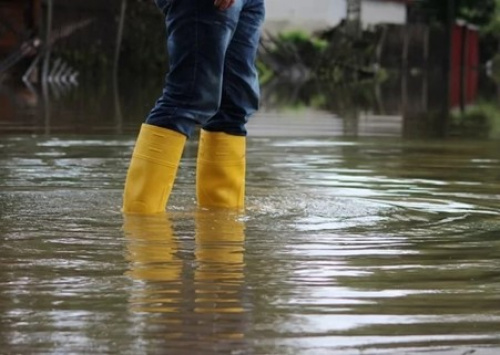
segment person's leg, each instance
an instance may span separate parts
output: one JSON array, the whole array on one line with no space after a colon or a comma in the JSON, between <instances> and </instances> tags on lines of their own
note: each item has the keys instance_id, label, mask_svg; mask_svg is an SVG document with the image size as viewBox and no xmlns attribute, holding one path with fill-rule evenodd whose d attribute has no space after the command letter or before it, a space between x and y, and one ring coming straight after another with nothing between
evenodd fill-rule
<instances>
[{"instance_id":1,"label":"person's leg","mask_svg":"<svg viewBox=\"0 0 500 355\"><path fill-rule=\"evenodd\" d=\"M163 212L171 192L186 139L192 132L197 123L203 124L217 111L220 104L222 89L222 78L224 67L224 56L233 34L241 6L233 6L229 11L221 11L215 8L212 0L157 0L157 4L165 13L167 28L167 40L170 66L162 96L158 100L141 129L127 175L123 200L123 212L128 213L156 213Z\"/></svg>"},{"instance_id":2,"label":"person's leg","mask_svg":"<svg viewBox=\"0 0 500 355\"><path fill-rule=\"evenodd\" d=\"M225 59L221 105L217 113L202 126L198 154L196 185L197 185L197 202L202 207L244 208L245 176L246 161L245 157L247 132L245 126L250 116L258 109L259 99L259 85L255 62L260 36L260 31L264 18L265 12L263 0L247 0L240 14L238 25L227 51Z\"/></svg>"},{"instance_id":3,"label":"person's leg","mask_svg":"<svg viewBox=\"0 0 500 355\"><path fill-rule=\"evenodd\" d=\"M255 63L260 37L261 28L265 15L264 0L247 0L240 14L238 25L226 53L224 65L222 94L220 107L216 114L203 125L204 130L212 132L222 132L233 135L245 136L247 132L245 126L250 116L258 109L260 92L257 71Z\"/></svg>"},{"instance_id":4,"label":"person's leg","mask_svg":"<svg viewBox=\"0 0 500 355\"><path fill-rule=\"evenodd\" d=\"M147 118L146 123L177 131L189 137L197 124L204 125L218 110L221 103L223 84L224 63L227 50L233 36L241 9L242 0L225 11L221 11L216 8L213 0L169 0L170 4L165 10L167 30L167 44L169 56L169 71L163 92Z\"/></svg>"}]
</instances>

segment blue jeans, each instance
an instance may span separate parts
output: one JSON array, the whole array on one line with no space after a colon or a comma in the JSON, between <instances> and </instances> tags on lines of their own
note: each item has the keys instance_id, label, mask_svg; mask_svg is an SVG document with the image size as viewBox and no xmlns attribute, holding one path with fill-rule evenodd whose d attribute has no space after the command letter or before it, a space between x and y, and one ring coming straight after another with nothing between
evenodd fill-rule
<instances>
[{"instance_id":1,"label":"blue jeans","mask_svg":"<svg viewBox=\"0 0 500 355\"><path fill-rule=\"evenodd\" d=\"M264 0L237 0L233 6L225 11L218 10L214 5L214 0L154 0L165 15L167 31L167 45L169 56L169 70L162 96L158 100L147 118L146 123L177 131L189 137L197 124L207 131L222 132L234 135L245 136L247 132L245 126L250 116L258 109L259 99L259 89L257 72L255 64L261 29L265 14Z\"/></svg>"}]
</instances>

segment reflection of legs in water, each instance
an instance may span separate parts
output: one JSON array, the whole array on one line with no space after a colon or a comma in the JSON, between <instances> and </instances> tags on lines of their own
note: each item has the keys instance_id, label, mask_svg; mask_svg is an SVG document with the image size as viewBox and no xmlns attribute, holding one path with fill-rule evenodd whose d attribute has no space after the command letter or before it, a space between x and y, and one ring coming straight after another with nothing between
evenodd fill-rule
<instances>
[{"instance_id":1,"label":"reflection of legs in water","mask_svg":"<svg viewBox=\"0 0 500 355\"><path fill-rule=\"evenodd\" d=\"M147 282L146 287L142 288L140 292L135 293L130 306L134 311L153 312L178 312L178 308L181 298L176 285L180 282L182 269L182 261L175 255L178 249L178 243L174 235L170 219L167 214L150 216L132 215L125 216L123 229L128 242L128 259L131 263L130 269L127 275L133 279Z\"/></svg>"},{"instance_id":2,"label":"reflection of legs in water","mask_svg":"<svg viewBox=\"0 0 500 355\"><path fill-rule=\"evenodd\" d=\"M244 337L245 329L245 311L243 307L244 283L244 224L239 218L240 214L227 212L200 211L197 212L196 225L196 255L197 267L195 273L195 285L196 291L195 312L205 317L208 315L221 317L227 321L214 324L214 334L220 339L240 339Z\"/></svg>"},{"instance_id":3,"label":"reflection of legs in water","mask_svg":"<svg viewBox=\"0 0 500 355\"><path fill-rule=\"evenodd\" d=\"M174 347L182 343L190 344L190 349L201 347L212 347L216 350L222 347L239 351L248 346L243 340L248 320L243 306L244 286L244 225L236 212L198 210L195 215L196 234L195 265L190 257L180 259L179 255L186 255L186 250L179 251L179 243L173 232L170 220L166 215L144 216L139 215L125 216L124 230L128 244L128 259L131 265L127 275L136 281L140 281L131 295L131 311L164 314L161 318L153 317L145 319L145 325L157 327L161 324L165 325L162 337Z\"/></svg>"}]
</instances>

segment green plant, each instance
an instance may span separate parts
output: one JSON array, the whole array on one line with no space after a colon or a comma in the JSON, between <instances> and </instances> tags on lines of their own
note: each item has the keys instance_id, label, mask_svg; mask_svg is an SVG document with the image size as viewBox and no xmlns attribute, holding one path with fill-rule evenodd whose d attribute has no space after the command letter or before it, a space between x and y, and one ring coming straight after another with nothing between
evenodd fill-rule
<instances>
[{"instance_id":1,"label":"green plant","mask_svg":"<svg viewBox=\"0 0 500 355\"><path fill-rule=\"evenodd\" d=\"M124 34L121 52L121 66L126 67L128 72L137 73L164 73L167 62L167 56L165 34L165 26L163 16L155 6L150 3L136 2L131 2L128 7L125 24Z\"/></svg>"},{"instance_id":2,"label":"green plant","mask_svg":"<svg viewBox=\"0 0 500 355\"><path fill-rule=\"evenodd\" d=\"M458 135L472 135L476 137L496 138L500 138L500 106L493 102L480 102L469 108L465 112L452 115L452 130Z\"/></svg>"}]
</instances>

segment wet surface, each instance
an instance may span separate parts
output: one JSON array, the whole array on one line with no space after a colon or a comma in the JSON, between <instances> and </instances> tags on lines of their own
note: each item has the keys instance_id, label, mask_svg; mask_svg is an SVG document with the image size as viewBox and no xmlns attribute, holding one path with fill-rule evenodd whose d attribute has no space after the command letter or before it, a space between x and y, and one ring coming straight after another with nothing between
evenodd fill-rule
<instances>
[{"instance_id":1,"label":"wet surface","mask_svg":"<svg viewBox=\"0 0 500 355\"><path fill-rule=\"evenodd\" d=\"M197 136L188 142L168 210L164 216L124 218L120 212L122 187L137 130L159 91L161 80L119 86L53 85L43 88L0 84L0 354L254 354L258 355L391 354L497 355L500 351L500 148L498 120L487 122L499 109L481 102L473 125L453 123L433 80L424 76L332 91L305 86L269 86L263 88L263 107L249 125L247 193L247 210L243 213L197 210L194 191ZM483 90L495 101L494 86Z\"/></svg>"},{"instance_id":2,"label":"wet surface","mask_svg":"<svg viewBox=\"0 0 500 355\"><path fill-rule=\"evenodd\" d=\"M287 135L271 137L273 120L285 117L262 114L253 125L248 144L247 211L242 214L196 210L194 196L195 138L188 143L168 211L164 217L124 218L119 211L123 182L135 134L83 135L73 134L9 135L0 137L0 354L70 354L74 353L125 354L437 354L497 354L500 350L500 142L492 140L456 139L403 139L393 133L356 137L342 136L343 129L300 137L300 127L311 127L310 122L296 118Z\"/></svg>"}]
</instances>

